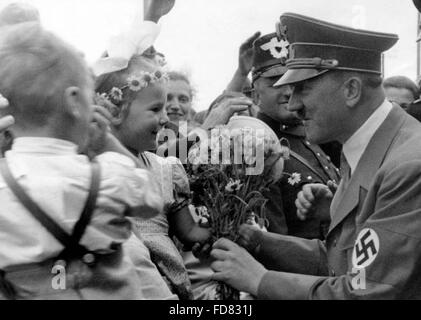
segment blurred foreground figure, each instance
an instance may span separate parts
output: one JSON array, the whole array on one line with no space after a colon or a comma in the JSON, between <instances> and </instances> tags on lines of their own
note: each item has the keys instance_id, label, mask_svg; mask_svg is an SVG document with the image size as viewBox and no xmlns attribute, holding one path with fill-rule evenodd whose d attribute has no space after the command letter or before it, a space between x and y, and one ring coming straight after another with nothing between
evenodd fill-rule
<instances>
[{"instance_id":1,"label":"blurred foreground figure","mask_svg":"<svg viewBox=\"0 0 421 320\"><path fill-rule=\"evenodd\" d=\"M16 24L24 22L29 22L31 21L36 22L40 22L40 16L38 10L33 6L26 3L13 3L6 6L0 13L0 27L2 26Z\"/></svg>"},{"instance_id":2,"label":"blurred foreground figure","mask_svg":"<svg viewBox=\"0 0 421 320\"><path fill-rule=\"evenodd\" d=\"M25 22L40 22L39 12L36 8L26 3L13 3L8 5L0 11L0 27L10 25L17 24ZM9 130L1 130L4 132L0 132L0 157L3 156L6 151L10 149L13 141L13 136ZM0 106L2 103L0 100Z\"/></svg>"},{"instance_id":3,"label":"blurred foreground figure","mask_svg":"<svg viewBox=\"0 0 421 320\"><path fill-rule=\"evenodd\" d=\"M162 210L162 201L157 188L147 171L136 167L137 163L130 154L107 130L107 111L92 105L93 87L91 76L86 64L77 51L35 22L28 22L2 28L0 35L0 93L8 103L3 112L14 117L16 123L10 128L15 138L12 148L0 162L0 199L2 206L0 213L0 237L2 241L0 252L0 299L142 299L141 283L137 278L134 266L122 250L122 245L130 235L131 226L127 216L153 217ZM91 154L94 158L93 163L82 151Z\"/></svg>"}]
</instances>

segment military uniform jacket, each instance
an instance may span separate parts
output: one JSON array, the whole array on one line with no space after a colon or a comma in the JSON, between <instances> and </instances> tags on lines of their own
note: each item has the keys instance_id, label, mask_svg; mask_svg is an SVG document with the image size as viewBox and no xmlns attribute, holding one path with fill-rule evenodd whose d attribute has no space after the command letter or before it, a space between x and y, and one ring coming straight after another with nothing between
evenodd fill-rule
<instances>
[{"instance_id":1,"label":"military uniform jacket","mask_svg":"<svg viewBox=\"0 0 421 320\"><path fill-rule=\"evenodd\" d=\"M259 298L285 299L293 294L296 299L421 299L421 125L413 118L395 105L386 119L374 135L361 158L345 192L339 202L337 211L332 213L332 220L326 241L313 241L271 234L265 241L262 255L269 259L268 254L274 257L267 266L282 273L271 271L265 274L259 286ZM296 279L292 286L292 278Z\"/></svg>"},{"instance_id":2,"label":"military uniform jacket","mask_svg":"<svg viewBox=\"0 0 421 320\"><path fill-rule=\"evenodd\" d=\"M324 239L327 232L330 221L330 217L327 213L324 217L318 215L305 221L299 220L296 214L296 210L295 201L304 184L311 183L326 183L331 180L339 184L339 170L335 167L330 159L322 150L319 146L312 144L305 139L304 127L300 126L289 128L285 127L279 122L260 112L257 118L263 121L272 128L277 135L279 139L283 138L288 140L291 150L300 156L306 161L307 165L293 157L285 161L284 174L280 181L270 188L270 192L264 196L269 198L267 205L267 217L269 221L269 225L268 230L275 233L286 234L309 239ZM290 182L291 175L299 173L299 179L294 181ZM310 166L315 170L310 170Z\"/></svg>"}]
</instances>

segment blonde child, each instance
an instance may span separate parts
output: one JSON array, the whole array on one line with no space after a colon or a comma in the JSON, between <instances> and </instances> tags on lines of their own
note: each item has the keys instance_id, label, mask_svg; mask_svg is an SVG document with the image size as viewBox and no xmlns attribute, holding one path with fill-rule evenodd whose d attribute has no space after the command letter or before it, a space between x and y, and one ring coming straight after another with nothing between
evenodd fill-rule
<instances>
[{"instance_id":1,"label":"blonde child","mask_svg":"<svg viewBox=\"0 0 421 320\"><path fill-rule=\"evenodd\" d=\"M92 108L92 80L87 68L79 53L36 23L23 23L15 26L3 27L0 36L0 93L8 104L2 111L2 116L6 114L13 116L16 122L11 129L15 138L12 148L1 161L0 190L0 244L0 298L43 299L139 299L143 298L133 263L123 254L122 243L131 235L131 226L126 215L153 217L162 209L161 199L148 173L142 169L136 169L135 162L126 155L127 151L110 135L105 133L106 119ZM97 155L93 165L87 156L78 153L86 147L90 133L101 140L95 143Z\"/></svg>"},{"instance_id":2,"label":"blonde child","mask_svg":"<svg viewBox=\"0 0 421 320\"><path fill-rule=\"evenodd\" d=\"M168 121L164 108L166 103L166 87L167 77L154 58L153 49L145 52L137 52L131 56L126 66L117 71L106 72L97 78L96 85L96 92L106 101L102 104L107 105L113 116L112 124L113 132L126 148L138 156L144 167L149 169L153 174L155 180L160 184L164 203L164 213L149 220L140 217L133 220L134 232L147 246L154 262L167 282L172 291L178 295L180 299L188 299L192 298L189 279L180 254L170 236L175 235L185 246L190 247L194 244L206 242L209 236L208 230L197 225L192 218L188 208L190 191L187 177L181 162L175 158L162 158L148 151L156 150L157 144L157 134ZM107 57L109 63L113 57Z\"/></svg>"}]
</instances>

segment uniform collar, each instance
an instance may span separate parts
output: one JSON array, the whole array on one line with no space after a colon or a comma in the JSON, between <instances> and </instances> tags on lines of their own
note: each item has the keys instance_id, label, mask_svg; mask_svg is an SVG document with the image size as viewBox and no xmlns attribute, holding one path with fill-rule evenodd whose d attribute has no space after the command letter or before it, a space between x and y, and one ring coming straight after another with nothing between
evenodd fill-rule
<instances>
[{"instance_id":1,"label":"uniform collar","mask_svg":"<svg viewBox=\"0 0 421 320\"><path fill-rule=\"evenodd\" d=\"M385 120L393 107L391 103L385 100L382 105L375 110L375 111L357 131L347 140L343 146L343 151L346 159L351 169L351 174L354 172L362 155L374 134Z\"/></svg>"}]
</instances>

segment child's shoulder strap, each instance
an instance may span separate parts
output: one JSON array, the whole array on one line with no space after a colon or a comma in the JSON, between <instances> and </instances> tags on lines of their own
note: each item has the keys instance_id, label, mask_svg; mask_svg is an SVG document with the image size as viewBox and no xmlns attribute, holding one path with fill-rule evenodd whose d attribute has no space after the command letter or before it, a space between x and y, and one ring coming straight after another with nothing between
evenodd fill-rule
<instances>
[{"instance_id":1,"label":"child's shoulder strap","mask_svg":"<svg viewBox=\"0 0 421 320\"><path fill-rule=\"evenodd\" d=\"M66 248L65 250L69 252L83 254L87 252L85 248L79 244L79 242L85 231L91 219L95 206L99 188L100 178L100 166L97 162L92 163L92 174L90 190L85 206L79 220L76 224L71 235L70 235L65 231L43 210L33 201L22 187L13 176L5 158L0 159L0 172L8 186L21 203L32 215L38 221Z\"/></svg>"}]
</instances>

